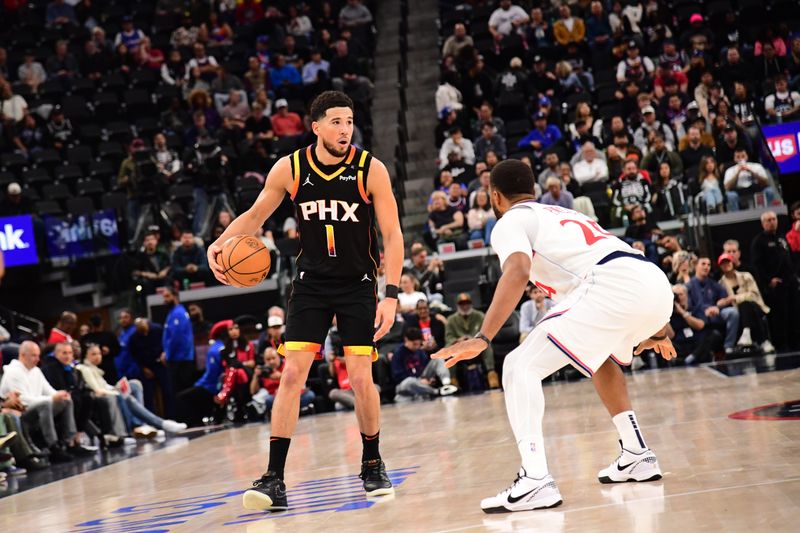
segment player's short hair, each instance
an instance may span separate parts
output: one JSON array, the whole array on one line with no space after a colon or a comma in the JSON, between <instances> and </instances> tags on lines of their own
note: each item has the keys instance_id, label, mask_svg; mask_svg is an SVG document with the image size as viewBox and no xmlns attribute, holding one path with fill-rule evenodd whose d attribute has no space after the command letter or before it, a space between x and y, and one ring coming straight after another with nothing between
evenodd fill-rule
<instances>
[{"instance_id":1,"label":"player's short hair","mask_svg":"<svg viewBox=\"0 0 800 533\"><path fill-rule=\"evenodd\" d=\"M404 334L405 339L411 341L421 341L423 338L422 333L420 329L416 327L409 327Z\"/></svg>"},{"instance_id":2,"label":"player's short hair","mask_svg":"<svg viewBox=\"0 0 800 533\"><path fill-rule=\"evenodd\" d=\"M534 194L535 179L531 168L522 161L514 159L508 159L497 164L492 170L490 176L490 181L491 187L507 197L512 197L520 195L529 195Z\"/></svg>"},{"instance_id":3,"label":"player's short hair","mask_svg":"<svg viewBox=\"0 0 800 533\"><path fill-rule=\"evenodd\" d=\"M331 108L340 107L346 107L354 110L354 105L352 99L344 93L339 91L325 91L320 94L312 101L309 112L311 120L316 122L325 117L327 110Z\"/></svg>"}]
</instances>

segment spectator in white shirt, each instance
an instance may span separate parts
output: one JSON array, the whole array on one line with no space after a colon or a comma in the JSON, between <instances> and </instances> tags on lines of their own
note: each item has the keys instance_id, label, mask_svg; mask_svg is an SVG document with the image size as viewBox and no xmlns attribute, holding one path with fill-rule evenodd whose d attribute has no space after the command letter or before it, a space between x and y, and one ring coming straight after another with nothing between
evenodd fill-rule
<instances>
[{"instance_id":1,"label":"spectator in white shirt","mask_svg":"<svg viewBox=\"0 0 800 533\"><path fill-rule=\"evenodd\" d=\"M608 168L607 163L598 157L597 151L595 145L591 142L587 142L581 147L582 159L576 162L573 167L573 171L574 177L580 185L592 182L604 182L608 180Z\"/></svg>"},{"instance_id":2,"label":"spectator in white shirt","mask_svg":"<svg viewBox=\"0 0 800 533\"><path fill-rule=\"evenodd\" d=\"M451 111L459 111L463 108L462 99L462 93L455 87L458 83L458 76L455 72L449 71L443 74L442 80L435 94L435 98L437 115L441 117L444 110L447 109L448 113Z\"/></svg>"},{"instance_id":3,"label":"spectator in white shirt","mask_svg":"<svg viewBox=\"0 0 800 533\"><path fill-rule=\"evenodd\" d=\"M529 17L525 10L519 6L515 5L509 0L501 0L500 5L491 15L488 23L489 30L497 41L509 35L520 27L524 25L529 21Z\"/></svg>"},{"instance_id":4,"label":"spectator in white shirt","mask_svg":"<svg viewBox=\"0 0 800 533\"><path fill-rule=\"evenodd\" d=\"M26 116L28 109L27 101L20 95L14 94L10 83L5 82L0 87L0 114L16 123L20 122Z\"/></svg>"},{"instance_id":5,"label":"spectator in white shirt","mask_svg":"<svg viewBox=\"0 0 800 533\"><path fill-rule=\"evenodd\" d=\"M17 72L20 82L27 84L34 93L38 91L38 87L47 79L47 74L42 64L36 60L33 51L26 51L24 57L24 63L19 66Z\"/></svg>"},{"instance_id":6,"label":"spectator in white shirt","mask_svg":"<svg viewBox=\"0 0 800 533\"><path fill-rule=\"evenodd\" d=\"M403 313L410 313L414 311L419 300L427 301L426 295L419 290L419 282L415 277L409 274L402 274L400 281L400 292L398 292L398 312Z\"/></svg>"},{"instance_id":7,"label":"spectator in white shirt","mask_svg":"<svg viewBox=\"0 0 800 533\"><path fill-rule=\"evenodd\" d=\"M525 290L530 299L524 302L520 309L520 320L519 325L520 341L521 343L555 304L552 300L546 297L544 292L538 286L532 285Z\"/></svg>"},{"instance_id":8,"label":"spectator in white shirt","mask_svg":"<svg viewBox=\"0 0 800 533\"><path fill-rule=\"evenodd\" d=\"M449 137L444 142L440 150L439 159L439 168L442 169L448 165L449 161L449 155L454 152L457 156L457 160L469 165L474 165L475 161L475 156L473 144L470 140L464 137L460 128L458 126L451 128Z\"/></svg>"},{"instance_id":9,"label":"spectator in white shirt","mask_svg":"<svg viewBox=\"0 0 800 533\"><path fill-rule=\"evenodd\" d=\"M736 211L740 209L740 196L745 195L752 195L758 193L765 193L767 204L771 204L775 197L774 189L769 184L769 176L766 170L760 163L748 162L748 154L745 148L737 148L734 153L734 164L726 170L724 177L724 185L728 202L728 211Z\"/></svg>"},{"instance_id":10,"label":"spectator in white shirt","mask_svg":"<svg viewBox=\"0 0 800 533\"><path fill-rule=\"evenodd\" d=\"M768 117L771 122L780 122L785 120L790 121L795 119L800 109L800 94L796 91L790 91L787 79L784 75L777 75L774 82L775 88L775 92L766 96L764 103L765 110Z\"/></svg>"},{"instance_id":11,"label":"spectator in white shirt","mask_svg":"<svg viewBox=\"0 0 800 533\"><path fill-rule=\"evenodd\" d=\"M31 341L25 341L20 345L18 358L5 367L3 376L0 382L0 397L7 397L11 392L19 393L19 398L25 408L22 417L23 424L39 428L50 453L51 461L66 461L70 459L63 448L74 443L77 433L72 402L70 393L64 390L57 391L51 386L38 366L41 353L39 346Z\"/></svg>"}]
</instances>

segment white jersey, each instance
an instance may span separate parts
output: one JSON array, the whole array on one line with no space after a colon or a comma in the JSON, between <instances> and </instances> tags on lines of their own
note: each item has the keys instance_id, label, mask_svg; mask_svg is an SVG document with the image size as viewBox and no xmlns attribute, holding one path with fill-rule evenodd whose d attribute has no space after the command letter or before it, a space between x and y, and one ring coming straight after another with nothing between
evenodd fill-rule
<instances>
[{"instance_id":1,"label":"white jersey","mask_svg":"<svg viewBox=\"0 0 800 533\"><path fill-rule=\"evenodd\" d=\"M578 212L557 206L545 205L531 201L517 204L503 215L492 231L492 247L499 258L501 267L510 255L519 252L528 254L531 258L530 280L556 302L561 301L572 292L599 261L614 251L642 255L623 241L606 231L593 220Z\"/></svg>"}]
</instances>

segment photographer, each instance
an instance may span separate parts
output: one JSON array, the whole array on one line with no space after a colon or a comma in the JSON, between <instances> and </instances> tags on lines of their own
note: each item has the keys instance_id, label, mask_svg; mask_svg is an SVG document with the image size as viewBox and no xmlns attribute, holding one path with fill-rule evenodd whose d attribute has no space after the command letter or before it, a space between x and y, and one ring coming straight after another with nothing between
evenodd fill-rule
<instances>
[{"instance_id":1,"label":"photographer","mask_svg":"<svg viewBox=\"0 0 800 533\"><path fill-rule=\"evenodd\" d=\"M234 212L226 193L227 187L228 161L217 141L210 137L204 136L199 138L187 155L184 162L187 175L192 179L194 190L194 212L193 227L194 233L202 238L206 238L210 227L210 221L220 209L225 209Z\"/></svg>"},{"instance_id":2,"label":"photographer","mask_svg":"<svg viewBox=\"0 0 800 533\"><path fill-rule=\"evenodd\" d=\"M264 352L262 365L254 367L253 374L250 384L250 392L253 400L249 403L251 413L261 417L270 412L280 384L280 380L285 367L285 361L273 347L267 347ZM316 397L313 391L305 389L301 392L300 401L300 409L310 405Z\"/></svg>"},{"instance_id":3,"label":"photographer","mask_svg":"<svg viewBox=\"0 0 800 533\"><path fill-rule=\"evenodd\" d=\"M710 361L712 350L722 345L722 336L720 332L714 329L706 328L706 318L699 309L690 302L689 293L685 285L679 284L672 287L674 295L674 309L667 333L676 349L679 356L683 357L686 365ZM689 309L696 308L696 314L692 314Z\"/></svg>"}]
</instances>

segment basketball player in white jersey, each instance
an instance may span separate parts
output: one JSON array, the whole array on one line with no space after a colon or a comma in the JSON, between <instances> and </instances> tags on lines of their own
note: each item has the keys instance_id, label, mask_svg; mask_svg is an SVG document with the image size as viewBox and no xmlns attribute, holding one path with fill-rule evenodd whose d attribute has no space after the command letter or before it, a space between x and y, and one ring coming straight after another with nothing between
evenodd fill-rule
<instances>
[{"instance_id":1,"label":"basketball player in white jersey","mask_svg":"<svg viewBox=\"0 0 800 533\"><path fill-rule=\"evenodd\" d=\"M608 377L612 358L622 364L630 364L635 346L637 354L646 349L653 349L668 360L676 355L666 335L667 326L673 307L673 297L668 280L658 267L589 218L572 210L536 203L533 195L534 179L530 167L518 160L506 160L497 165L491 172L490 196L498 221L492 236L492 247L498 256L503 272L479 333L473 339L452 345L432 356L444 360L449 368L461 360L474 358L483 351L514 309L529 281L544 290L557 304L522 343L504 361L503 381L507 411L522 460L522 466L516 479L509 488L480 503L486 513L529 510L558 506L563 500L547 466L542 431L544 404L542 380L569 363L589 378L600 370ZM600 482L645 481L660 479L661 475L655 455L646 447L634 415L628 403L626 412L618 412L613 421L620 431L622 452L616 461L599 473ZM628 402L623 379L596 386L601 397L614 416L617 406Z\"/></svg>"}]
</instances>

